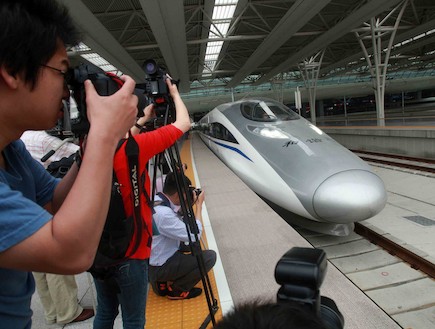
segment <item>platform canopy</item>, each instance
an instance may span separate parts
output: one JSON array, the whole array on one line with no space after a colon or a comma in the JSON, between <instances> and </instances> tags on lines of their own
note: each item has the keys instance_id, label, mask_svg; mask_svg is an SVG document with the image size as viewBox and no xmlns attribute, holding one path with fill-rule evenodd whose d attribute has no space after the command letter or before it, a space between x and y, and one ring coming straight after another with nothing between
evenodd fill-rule
<instances>
[{"instance_id":1,"label":"platform canopy","mask_svg":"<svg viewBox=\"0 0 435 329\"><path fill-rule=\"evenodd\" d=\"M246 93L262 90L273 92L280 88L289 89L305 85L298 65L321 51L324 52L319 74L319 81L329 81L325 85L339 84L341 80L370 81L370 74L366 59L356 33L362 34L373 17L385 28L393 28L399 11L392 10L405 2L401 0L160 0L57 0L68 6L73 17L83 33L86 47L70 52L75 61L83 61L83 54L91 60L95 51L120 72L133 76L137 82L144 82L144 73L142 67L144 61L151 58L166 68L175 79L180 79L180 91L185 93L186 99L196 99L189 108L196 111L194 104L221 102L223 97L230 101L229 94ZM433 0L406 0L406 7L395 34L388 66L389 79L411 79L418 76L432 76L435 60L435 4ZM367 35L367 50L371 50L369 36ZM287 92L290 97L294 92Z\"/></svg>"}]
</instances>

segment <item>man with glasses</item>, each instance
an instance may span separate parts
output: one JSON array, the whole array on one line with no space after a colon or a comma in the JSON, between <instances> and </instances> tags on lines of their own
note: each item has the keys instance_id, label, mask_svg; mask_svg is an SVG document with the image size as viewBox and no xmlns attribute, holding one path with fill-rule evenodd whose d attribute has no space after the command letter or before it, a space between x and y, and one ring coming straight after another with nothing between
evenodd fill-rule
<instances>
[{"instance_id":1,"label":"man with glasses","mask_svg":"<svg viewBox=\"0 0 435 329\"><path fill-rule=\"evenodd\" d=\"M63 78L70 64L65 47L78 44L77 32L66 9L54 0L1 0L0 5L0 234L0 323L3 328L30 328L32 312L30 307L31 297L35 289L34 281L31 271L64 274L73 274L85 271L92 264L107 214L111 187L113 157L118 142L133 124L137 113L137 97L133 95L135 83L130 77L123 77L124 84L119 91L108 97L99 97L90 81L85 82L87 110L90 128L86 144L86 152L79 171L75 164L62 180L55 179L32 158L19 138L25 130L50 130L62 116L63 100L67 100L70 94Z\"/></svg>"}]
</instances>

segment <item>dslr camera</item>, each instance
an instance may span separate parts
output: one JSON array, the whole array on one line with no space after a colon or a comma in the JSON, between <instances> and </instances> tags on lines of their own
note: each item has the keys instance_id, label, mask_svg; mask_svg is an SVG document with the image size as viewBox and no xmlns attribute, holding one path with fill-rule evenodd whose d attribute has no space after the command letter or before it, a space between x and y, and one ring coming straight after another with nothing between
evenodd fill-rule
<instances>
[{"instance_id":1,"label":"dslr camera","mask_svg":"<svg viewBox=\"0 0 435 329\"><path fill-rule=\"evenodd\" d=\"M294 247L284 254L278 262L275 269L275 279L277 283L281 285L277 293L277 303L294 302L296 303L321 319L327 329L344 329L344 319L338 308L333 300L324 296L320 296L320 287L325 277L327 265L326 253L320 249Z\"/></svg>"},{"instance_id":2,"label":"dslr camera","mask_svg":"<svg viewBox=\"0 0 435 329\"><path fill-rule=\"evenodd\" d=\"M197 188L193 186L189 186L189 190L191 194L194 192L197 198L200 195L202 191L201 188Z\"/></svg>"},{"instance_id":3,"label":"dslr camera","mask_svg":"<svg viewBox=\"0 0 435 329\"><path fill-rule=\"evenodd\" d=\"M156 60L150 59L144 62L143 66L146 76L144 86L145 91L150 98L153 103L158 104L164 102L167 95L169 95L168 89L166 83L167 71L166 73L165 69L157 65Z\"/></svg>"},{"instance_id":4,"label":"dslr camera","mask_svg":"<svg viewBox=\"0 0 435 329\"><path fill-rule=\"evenodd\" d=\"M70 121L72 133L79 137L84 135L89 131L90 125L87 117L86 100L84 81L88 79L91 80L97 92L101 96L108 96L113 94L121 88L123 82L118 76L104 71L100 68L92 64L81 64L76 67L68 69L66 78L71 94L77 105L78 116ZM156 64L155 60L148 60L144 66L145 72L145 83L136 85L134 93L138 98L138 110L137 117L143 116L143 110L151 101L155 104L157 119L164 115L158 111L164 106L166 111L172 106L173 112L175 112L172 99L169 94L165 80L166 78L166 72Z\"/></svg>"},{"instance_id":5,"label":"dslr camera","mask_svg":"<svg viewBox=\"0 0 435 329\"><path fill-rule=\"evenodd\" d=\"M86 99L84 83L88 78L93 84L97 93L101 96L108 96L113 94L120 89L124 82L119 77L114 74L108 73L104 71L100 68L92 64L80 64L79 66L69 69L67 73L67 83L75 102L76 102L78 114L77 118L71 120L71 131L77 136L83 136L89 131L90 125L87 116ZM143 90L135 87L134 94L138 96L138 117L143 116L143 109L146 105L146 99Z\"/></svg>"},{"instance_id":6,"label":"dslr camera","mask_svg":"<svg viewBox=\"0 0 435 329\"><path fill-rule=\"evenodd\" d=\"M202 191L201 188L196 188L194 191L197 197L198 196L200 195Z\"/></svg>"}]
</instances>

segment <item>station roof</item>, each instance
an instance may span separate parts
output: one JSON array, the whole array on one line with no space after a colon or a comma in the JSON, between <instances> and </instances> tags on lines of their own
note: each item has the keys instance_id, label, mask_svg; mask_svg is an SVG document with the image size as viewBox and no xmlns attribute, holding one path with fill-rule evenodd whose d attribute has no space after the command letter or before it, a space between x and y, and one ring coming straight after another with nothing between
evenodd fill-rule
<instances>
[{"instance_id":1,"label":"station roof","mask_svg":"<svg viewBox=\"0 0 435 329\"><path fill-rule=\"evenodd\" d=\"M298 64L316 62L319 53L324 51L319 78L319 86L344 81L370 83L370 72L357 33L365 38L361 39L370 53L372 47L368 25L373 17L373 23L382 28L381 48L386 50L391 34L387 31L393 28L404 4L406 5L395 35L388 68L389 79L411 79L415 77L428 77L434 87L435 70L435 2L430 0L232 0L57 0L69 6L72 15L83 33L85 44L92 50L76 51L75 55L96 52L122 72L131 75L138 82L144 82L143 62L148 59L154 59L170 73L173 78L180 79L180 90L187 98L197 99L208 98L211 107L213 96L219 103L223 92L228 102L228 92L247 93L257 90L276 90L277 86L287 89L305 85ZM218 7L224 11L224 6L234 6L229 12L230 18L216 16ZM211 44L218 47L208 49ZM190 109L195 110L193 104Z\"/></svg>"}]
</instances>

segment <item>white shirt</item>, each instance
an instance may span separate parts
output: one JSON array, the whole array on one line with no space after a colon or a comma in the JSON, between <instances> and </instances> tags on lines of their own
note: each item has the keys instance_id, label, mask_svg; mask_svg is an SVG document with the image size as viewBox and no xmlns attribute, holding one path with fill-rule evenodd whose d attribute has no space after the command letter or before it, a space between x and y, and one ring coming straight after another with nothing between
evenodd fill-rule
<instances>
[{"instance_id":1,"label":"white shirt","mask_svg":"<svg viewBox=\"0 0 435 329\"><path fill-rule=\"evenodd\" d=\"M63 145L45 162L41 162L41 158L46 155L49 151L53 150L57 147L62 143L62 139L49 135L45 130L39 131L33 131L29 130L22 134L21 139L24 143L27 149L34 159L41 163L46 169L50 164L52 162L57 161L74 153L79 149L79 146L73 143L68 142Z\"/></svg>"},{"instance_id":2,"label":"white shirt","mask_svg":"<svg viewBox=\"0 0 435 329\"><path fill-rule=\"evenodd\" d=\"M171 203L171 208L166 206L158 205L154 207L155 213L153 217L160 234L152 237L152 241L151 254L149 262L151 266L162 266L179 248L180 241L187 242L189 241L189 237L187 233L186 225L178 214L174 211L175 205ZM199 231L198 238L200 238L202 231L202 224L197 218L196 222ZM155 201L163 201L160 197L156 196ZM191 233L191 240L195 242L195 236Z\"/></svg>"},{"instance_id":3,"label":"white shirt","mask_svg":"<svg viewBox=\"0 0 435 329\"><path fill-rule=\"evenodd\" d=\"M155 194L163 192L163 188L164 182L165 180L167 175L161 175L156 177L156 181Z\"/></svg>"}]
</instances>

